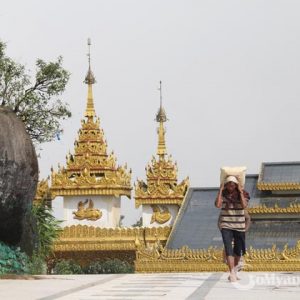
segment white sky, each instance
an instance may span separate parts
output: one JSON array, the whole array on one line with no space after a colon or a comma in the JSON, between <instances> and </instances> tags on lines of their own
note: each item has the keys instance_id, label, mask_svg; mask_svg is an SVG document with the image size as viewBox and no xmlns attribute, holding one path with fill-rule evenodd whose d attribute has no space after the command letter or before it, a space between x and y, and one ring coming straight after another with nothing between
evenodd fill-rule
<instances>
[{"instance_id":1,"label":"white sky","mask_svg":"<svg viewBox=\"0 0 300 300\"><path fill-rule=\"evenodd\" d=\"M51 60L62 54L64 61L64 67L72 73L67 89L61 98L69 103L73 117L64 123L64 133L62 140L43 145L40 161L41 178L49 175L51 165L64 164L66 154L73 146L85 108L87 89L83 82L87 69L87 37L92 38L92 68L97 80L94 90L95 107L105 133L110 151L114 150L120 164L127 163L133 170L133 180L145 177L145 167L156 150L157 141L155 117L159 104L158 81L163 80L163 103L169 119L166 138L168 150L178 162L180 180L189 174L192 186L218 186L219 168L224 165L246 165L249 173L258 173L262 161L298 161L300 145L299 123L300 93L300 2L285 0L202 1L198 0L135 0L35 1L31 0L23 1L1 1L0 18L0 39L7 43L7 54L33 70L36 58ZM134 199L122 202L126 225L134 223L140 212L134 210Z\"/></svg>"}]
</instances>

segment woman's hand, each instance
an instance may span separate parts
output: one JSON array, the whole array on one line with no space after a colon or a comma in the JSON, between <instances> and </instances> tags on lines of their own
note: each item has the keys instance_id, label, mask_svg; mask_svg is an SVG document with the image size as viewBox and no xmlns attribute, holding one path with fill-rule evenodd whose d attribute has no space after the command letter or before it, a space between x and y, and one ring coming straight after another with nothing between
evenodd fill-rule
<instances>
[{"instance_id":1,"label":"woman's hand","mask_svg":"<svg viewBox=\"0 0 300 300\"><path fill-rule=\"evenodd\" d=\"M241 185L240 184L239 182L237 186L238 186L238 189L239 193L243 193L243 190Z\"/></svg>"}]
</instances>

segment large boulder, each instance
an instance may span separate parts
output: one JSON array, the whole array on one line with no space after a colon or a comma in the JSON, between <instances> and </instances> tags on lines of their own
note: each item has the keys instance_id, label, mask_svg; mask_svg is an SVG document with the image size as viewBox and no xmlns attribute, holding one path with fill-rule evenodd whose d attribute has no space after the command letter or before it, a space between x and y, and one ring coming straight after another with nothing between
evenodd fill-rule
<instances>
[{"instance_id":1,"label":"large boulder","mask_svg":"<svg viewBox=\"0 0 300 300\"><path fill-rule=\"evenodd\" d=\"M35 223L30 214L33 199L35 195L38 181L38 163L35 150L31 140L25 129L23 122L17 118L13 111L0 106L0 240L7 244L21 247L27 254L31 254L35 246L36 241L35 228Z\"/></svg>"}]
</instances>

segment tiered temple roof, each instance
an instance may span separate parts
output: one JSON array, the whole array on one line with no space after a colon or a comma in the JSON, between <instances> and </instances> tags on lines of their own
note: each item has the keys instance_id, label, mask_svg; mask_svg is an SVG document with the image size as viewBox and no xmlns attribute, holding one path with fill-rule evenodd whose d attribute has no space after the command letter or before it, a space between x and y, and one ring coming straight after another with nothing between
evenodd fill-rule
<instances>
[{"instance_id":1,"label":"tiered temple roof","mask_svg":"<svg viewBox=\"0 0 300 300\"><path fill-rule=\"evenodd\" d=\"M158 142L157 153L158 159L154 156L146 168L146 173L147 181L137 180L135 187L135 201L136 207L145 204L176 204L180 206L184 198L189 186L189 181L188 177L178 184L177 173L178 171L177 164L172 161L172 156L167 154L165 139L165 132L164 124L167 120L166 114L162 104L162 97L161 95L160 107L156 116L156 120L159 124L158 131Z\"/></svg>"},{"instance_id":2,"label":"tiered temple roof","mask_svg":"<svg viewBox=\"0 0 300 300\"><path fill-rule=\"evenodd\" d=\"M90 66L90 54L89 56L89 68L84 82L88 85L88 89L87 104L85 114L85 119L82 120L78 135L78 139L75 140L74 147L74 154L67 155L66 160L66 167L59 167L56 173L52 167L51 183L51 191L55 196L76 195L113 195L118 197L122 195L131 196L131 170L127 170L127 166L116 166L116 158L113 152L107 154L107 143L105 139L103 130L100 126L100 120L96 117L93 98L92 85L96 82Z\"/></svg>"}]
</instances>

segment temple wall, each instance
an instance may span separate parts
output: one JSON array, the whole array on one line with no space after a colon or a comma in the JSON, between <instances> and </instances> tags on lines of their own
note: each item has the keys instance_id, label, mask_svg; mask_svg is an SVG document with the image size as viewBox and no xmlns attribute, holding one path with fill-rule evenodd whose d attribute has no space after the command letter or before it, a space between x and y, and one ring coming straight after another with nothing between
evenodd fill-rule
<instances>
[{"instance_id":1,"label":"temple wall","mask_svg":"<svg viewBox=\"0 0 300 300\"><path fill-rule=\"evenodd\" d=\"M146 227L155 227L168 226L172 226L178 213L179 207L176 205L159 205L161 211L163 206L167 207L171 215L171 218L166 222L161 224L156 221L151 224L151 220L153 215L153 210L151 206L149 205L142 205L142 212L143 226Z\"/></svg>"},{"instance_id":2,"label":"temple wall","mask_svg":"<svg viewBox=\"0 0 300 300\"><path fill-rule=\"evenodd\" d=\"M52 213L54 217L58 220L62 220L64 219L63 202L63 197L59 196L58 196L54 199L53 199L51 204L52 208Z\"/></svg>"},{"instance_id":3,"label":"temple wall","mask_svg":"<svg viewBox=\"0 0 300 300\"><path fill-rule=\"evenodd\" d=\"M82 225L86 225L90 226L112 228L118 227L120 218L120 198L115 197L111 196L65 196L63 202L63 221L62 226ZM80 201L84 201L87 199L91 199L94 204L94 209L98 209L102 212L102 216L96 221L84 219L80 220L74 218L75 214L73 212L78 212L78 204ZM85 206L86 209L88 207L88 203Z\"/></svg>"}]
</instances>

